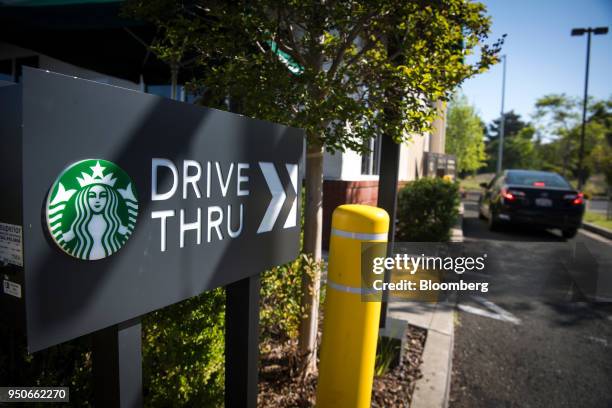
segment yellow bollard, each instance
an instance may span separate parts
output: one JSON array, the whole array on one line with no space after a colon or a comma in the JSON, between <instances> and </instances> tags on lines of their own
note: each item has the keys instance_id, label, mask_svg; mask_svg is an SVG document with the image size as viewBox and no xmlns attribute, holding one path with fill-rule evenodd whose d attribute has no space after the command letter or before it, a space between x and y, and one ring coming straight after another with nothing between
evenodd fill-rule
<instances>
[{"instance_id":1,"label":"yellow bollard","mask_svg":"<svg viewBox=\"0 0 612 408\"><path fill-rule=\"evenodd\" d=\"M361 298L361 242L386 242L389 225L389 215L382 209L370 206L352 204L337 207L332 216L332 227L330 243L327 284L317 392L317 404L318 408L337 407L370 407L381 306L380 302L363 302Z\"/></svg>"}]
</instances>

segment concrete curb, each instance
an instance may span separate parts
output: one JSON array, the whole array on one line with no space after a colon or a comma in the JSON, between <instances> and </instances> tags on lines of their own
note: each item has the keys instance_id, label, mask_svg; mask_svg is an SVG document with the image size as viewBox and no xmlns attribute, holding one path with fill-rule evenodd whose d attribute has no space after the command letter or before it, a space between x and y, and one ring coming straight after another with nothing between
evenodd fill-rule
<instances>
[{"instance_id":1,"label":"concrete curb","mask_svg":"<svg viewBox=\"0 0 612 408\"><path fill-rule=\"evenodd\" d=\"M612 230L602 227L595 225L595 224L583 222L582 227L584 229L609 239L612 239Z\"/></svg>"},{"instance_id":2,"label":"concrete curb","mask_svg":"<svg viewBox=\"0 0 612 408\"><path fill-rule=\"evenodd\" d=\"M411 404L411 408L448 408L451 382L454 339L454 321L455 299L452 297L444 302L434 304L421 302L393 302L389 304L389 323L387 328L382 330L380 334L395 337L404 330L407 324L427 329L427 336L422 358L421 371L423 376L416 382ZM460 205L458 220L451 231L451 242L463 242L462 222L463 218L463 204Z\"/></svg>"},{"instance_id":3,"label":"concrete curb","mask_svg":"<svg viewBox=\"0 0 612 408\"><path fill-rule=\"evenodd\" d=\"M459 208L459 215L456 222L454 227L451 230L451 242L463 242L463 222L464 206L463 202L461 202Z\"/></svg>"},{"instance_id":4,"label":"concrete curb","mask_svg":"<svg viewBox=\"0 0 612 408\"><path fill-rule=\"evenodd\" d=\"M434 314L427 338L423 355L422 371L423 377L417 381L412 401L412 408L427 408L448 407L451 383L454 342L454 319L455 301L452 297L444 303L439 305ZM461 202L459 210L459 216L454 228L452 229L451 242L463 242L463 222L464 206Z\"/></svg>"},{"instance_id":5,"label":"concrete curb","mask_svg":"<svg viewBox=\"0 0 612 408\"><path fill-rule=\"evenodd\" d=\"M427 330L427 335L420 368L423 376L416 382L410 407L415 408L444 408L448 406L452 368L454 337L454 299L450 299L445 302L435 304L414 301L410 302L394 302L389 304L389 314L386 327L380 331L380 335L399 339L403 339L403 335L408 324Z\"/></svg>"},{"instance_id":6,"label":"concrete curb","mask_svg":"<svg viewBox=\"0 0 612 408\"><path fill-rule=\"evenodd\" d=\"M422 378L416 381L411 408L448 408L451 381L454 339L454 302L448 302L440 305L434 313L431 326L428 330L423 356L423 362L421 366Z\"/></svg>"}]
</instances>

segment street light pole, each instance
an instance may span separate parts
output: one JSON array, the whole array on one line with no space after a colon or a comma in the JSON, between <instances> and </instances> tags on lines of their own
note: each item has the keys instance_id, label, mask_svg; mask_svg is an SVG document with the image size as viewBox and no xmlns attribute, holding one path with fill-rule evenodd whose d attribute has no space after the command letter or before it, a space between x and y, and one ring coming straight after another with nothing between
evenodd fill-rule
<instances>
[{"instance_id":1,"label":"street light pole","mask_svg":"<svg viewBox=\"0 0 612 408\"><path fill-rule=\"evenodd\" d=\"M590 58L591 36L592 33L596 35L603 35L608 33L608 27L600 27L594 28L588 27L590 28L578 28L572 29L571 34L573 36L581 36L586 33L587 35L586 71L585 76L583 107L580 140L578 164L578 189L582 189L586 180L585 179L585 171L583 163L584 159L584 147L586 124L586 117L588 97L588 88L589 72Z\"/></svg>"},{"instance_id":2,"label":"street light pole","mask_svg":"<svg viewBox=\"0 0 612 408\"><path fill-rule=\"evenodd\" d=\"M498 158L497 163L497 174L501 174L502 170L503 158L504 132L505 128L505 119L504 108L505 92L506 70L506 54L502 55L503 63L502 91L501 100L501 110L499 132Z\"/></svg>"},{"instance_id":3,"label":"street light pole","mask_svg":"<svg viewBox=\"0 0 612 408\"><path fill-rule=\"evenodd\" d=\"M590 56L591 36L591 32L590 28L587 32L587 44L586 65L585 82L584 87L583 106L582 119L580 139L579 154L578 171L578 188L581 189L583 188L585 175L583 164L584 156L584 142L585 138L586 116L588 96L588 86L589 74Z\"/></svg>"}]
</instances>

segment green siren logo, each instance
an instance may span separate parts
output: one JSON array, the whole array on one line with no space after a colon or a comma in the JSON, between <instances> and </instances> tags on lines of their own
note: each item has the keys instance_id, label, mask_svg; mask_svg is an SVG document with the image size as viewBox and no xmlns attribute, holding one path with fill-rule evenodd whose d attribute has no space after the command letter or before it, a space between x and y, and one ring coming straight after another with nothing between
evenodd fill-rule
<instances>
[{"instance_id":1,"label":"green siren logo","mask_svg":"<svg viewBox=\"0 0 612 408\"><path fill-rule=\"evenodd\" d=\"M74 163L62 172L51 188L46 206L46 215L48 228L53 239L65 252L74 257L85 260L96 260L109 256L119 250L127 241L134 229L138 210L138 202L131 178L120 167L106 160L90 159Z\"/></svg>"}]
</instances>

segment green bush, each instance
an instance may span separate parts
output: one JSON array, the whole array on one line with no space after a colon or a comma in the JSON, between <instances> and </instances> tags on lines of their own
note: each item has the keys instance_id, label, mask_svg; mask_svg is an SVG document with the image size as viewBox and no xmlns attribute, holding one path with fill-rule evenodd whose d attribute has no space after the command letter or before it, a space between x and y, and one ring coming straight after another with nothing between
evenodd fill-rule
<instances>
[{"instance_id":1,"label":"green bush","mask_svg":"<svg viewBox=\"0 0 612 408\"><path fill-rule=\"evenodd\" d=\"M219 288L152 313L143 317L143 373L145 406L157 407L182 406L211 407L223 405L224 391L224 339L225 293L223 289Z\"/></svg>"},{"instance_id":2,"label":"green bush","mask_svg":"<svg viewBox=\"0 0 612 408\"><path fill-rule=\"evenodd\" d=\"M301 305L302 290L301 286L303 274L312 274L320 267L312 257L302 253L297 259L289 263L272 269L263 273L261 282L260 317L261 336L262 340L269 338L296 339L298 335L300 321L302 316Z\"/></svg>"},{"instance_id":3,"label":"green bush","mask_svg":"<svg viewBox=\"0 0 612 408\"><path fill-rule=\"evenodd\" d=\"M450 230L458 217L459 195L459 183L446 181L438 178L423 178L411 182L399 191L398 198L396 240L410 242L443 242L450 240Z\"/></svg>"},{"instance_id":4,"label":"green bush","mask_svg":"<svg viewBox=\"0 0 612 408\"><path fill-rule=\"evenodd\" d=\"M262 274L260 297L260 323L262 339L269 338L296 338L298 333L300 317L300 307L302 270L301 265L303 261L301 257L288 264L272 268Z\"/></svg>"}]
</instances>

